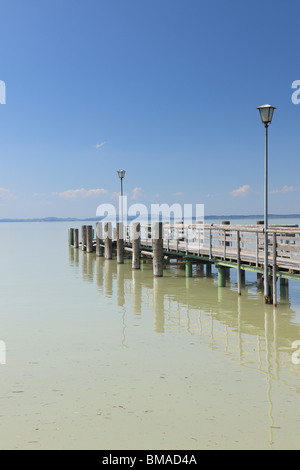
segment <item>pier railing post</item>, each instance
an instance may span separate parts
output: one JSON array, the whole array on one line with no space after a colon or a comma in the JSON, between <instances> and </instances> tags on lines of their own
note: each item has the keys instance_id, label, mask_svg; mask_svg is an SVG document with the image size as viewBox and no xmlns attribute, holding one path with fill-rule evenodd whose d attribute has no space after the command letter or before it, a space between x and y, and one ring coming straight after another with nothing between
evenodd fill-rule
<instances>
[{"instance_id":1,"label":"pier railing post","mask_svg":"<svg viewBox=\"0 0 300 470\"><path fill-rule=\"evenodd\" d=\"M105 255L105 259L112 259L112 226L111 222L106 222L104 228L104 235Z\"/></svg>"},{"instance_id":2,"label":"pier railing post","mask_svg":"<svg viewBox=\"0 0 300 470\"><path fill-rule=\"evenodd\" d=\"M209 259L212 259L212 231L213 230L209 229Z\"/></svg>"},{"instance_id":3,"label":"pier railing post","mask_svg":"<svg viewBox=\"0 0 300 470\"><path fill-rule=\"evenodd\" d=\"M153 273L154 277L162 277L163 275L163 227L162 222L158 222L153 224L152 236L153 248Z\"/></svg>"},{"instance_id":4,"label":"pier railing post","mask_svg":"<svg viewBox=\"0 0 300 470\"><path fill-rule=\"evenodd\" d=\"M124 262L124 233L123 224L122 222L118 222L117 225L117 235L116 233L117 239L117 263L119 264L123 264Z\"/></svg>"},{"instance_id":5,"label":"pier railing post","mask_svg":"<svg viewBox=\"0 0 300 470\"><path fill-rule=\"evenodd\" d=\"M140 232L141 228L140 223L133 223L132 228L132 250L133 248L132 257L132 269L140 269L140 252L141 234Z\"/></svg>"}]
</instances>

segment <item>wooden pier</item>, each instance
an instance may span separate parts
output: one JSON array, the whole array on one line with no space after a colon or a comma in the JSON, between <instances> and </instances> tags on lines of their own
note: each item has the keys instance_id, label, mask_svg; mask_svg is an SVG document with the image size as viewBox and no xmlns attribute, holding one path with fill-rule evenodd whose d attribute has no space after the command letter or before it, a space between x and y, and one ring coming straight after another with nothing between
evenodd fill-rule
<instances>
[{"instance_id":1,"label":"wooden pier","mask_svg":"<svg viewBox=\"0 0 300 470\"><path fill-rule=\"evenodd\" d=\"M116 253L118 263L123 263L125 255L132 257L132 269L140 269L140 260L150 259L153 264L153 276L158 277L163 277L164 268L170 263L176 262L185 268L186 276L191 278L193 265L202 270L204 266L209 273L213 264L218 270L218 287L225 288L228 271L233 268L237 270L238 290L238 296L242 294L242 281L246 271L256 272L258 285L263 282L264 270L264 228L262 224L252 225L231 225L225 221L221 225L209 224L202 224L184 225L180 223L173 224L158 222L152 225L143 225L136 223L126 226L118 222L116 228L109 222L103 224L97 221L96 230L90 225L82 226L81 233L81 239L79 243L79 229L69 228L69 245L87 252L96 252L96 256L103 256L107 259L113 259L114 253ZM268 267L270 291L269 296L265 298L266 303L277 305L277 280L283 283L293 280L300 280L300 228L295 225L271 225L267 231L268 235Z\"/></svg>"}]
</instances>

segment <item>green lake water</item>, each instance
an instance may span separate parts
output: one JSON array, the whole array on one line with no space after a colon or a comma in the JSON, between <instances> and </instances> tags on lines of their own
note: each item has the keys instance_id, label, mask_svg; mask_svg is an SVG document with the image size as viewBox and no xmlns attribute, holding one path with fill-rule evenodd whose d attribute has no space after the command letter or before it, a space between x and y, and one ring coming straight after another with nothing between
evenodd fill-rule
<instances>
[{"instance_id":1,"label":"green lake water","mask_svg":"<svg viewBox=\"0 0 300 470\"><path fill-rule=\"evenodd\" d=\"M194 271L192 278L186 279L184 271L175 266L165 268L163 278L153 279L151 262L141 265L141 271L132 271L129 258L123 265L69 247L67 230L70 225L80 227L82 223L1 223L0 228L0 340L5 346L5 363L0 364L0 449L144 449L148 450L299 449L300 409L300 365L292 362L293 342L300 339L300 283L290 280L288 288L278 286L279 302L277 309L264 304L263 292L257 289L255 273L247 273L241 296L237 295L236 273L233 269L225 288L218 288L216 269L210 276ZM281 223L294 223L287 219Z\"/></svg>"}]
</instances>

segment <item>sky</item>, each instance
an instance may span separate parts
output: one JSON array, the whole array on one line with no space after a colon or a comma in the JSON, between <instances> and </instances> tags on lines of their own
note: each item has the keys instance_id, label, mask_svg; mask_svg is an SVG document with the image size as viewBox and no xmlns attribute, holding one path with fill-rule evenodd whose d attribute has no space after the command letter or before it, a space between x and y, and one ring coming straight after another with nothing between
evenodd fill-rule
<instances>
[{"instance_id":1,"label":"sky","mask_svg":"<svg viewBox=\"0 0 300 470\"><path fill-rule=\"evenodd\" d=\"M1 21L0 28L0 218L73 217L94 217L99 205L107 203L116 205L121 186L116 170L125 168L124 190L129 204L204 204L206 215L237 215L264 214L264 160L265 134L257 107L266 103L276 107L269 131L269 212L276 214L299 213L300 126L300 99L299 36L300 2L296 0L112 0L0 0Z\"/></svg>"}]
</instances>

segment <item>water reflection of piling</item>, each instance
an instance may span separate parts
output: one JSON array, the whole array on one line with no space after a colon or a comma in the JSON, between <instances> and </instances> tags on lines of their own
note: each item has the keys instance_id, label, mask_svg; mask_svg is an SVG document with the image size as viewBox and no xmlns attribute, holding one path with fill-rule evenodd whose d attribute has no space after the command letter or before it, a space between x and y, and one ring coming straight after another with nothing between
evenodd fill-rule
<instances>
[{"instance_id":1,"label":"water reflection of piling","mask_svg":"<svg viewBox=\"0 0 300 470\"><path fill-rule=\"evenodd\" d=\"M117 267L117 299L118 306L124 306L125 302L125 290L124 281L125 283L124 276L124 266L123 266L120 264L118 264Z\"/></svg>"},{"instance_id":2,"label":"water reflection of piling","mask_svg":"<svg viewBox=\"0 0 300 470\"><path fill-rule=\"evenodd\" d=\"M83 258L82 261L82 266L83 278L88 281L91 282L93 282L94 274L94 258L92 254L87 253Z\"/></svg>"},{"instance_id":3,"label":"water reflection of piling","mask_svg":"<svg viewBox=\"0 0 300 470\"><path fill-rule=\"evenodd\" d=\"M154 318L154 331L157 333L164 333L165 329L164 306L164 294L161 287L161 281L163 280L158 277L154 277L153 280L153 296Z\"/></svg>"},{"instance_id":4,"label":"water reflection of piling","mask_svg":"<svg viewBox=\"0 0 300 470\"><path fill-rule=\"evenodd\" d=\"M96 257L96 273L97 285L100 291L101 290L102 292L103 286L103 258Z\"/></svg>"},{"instance_id":5,"label":"water reflection of piling","mask_svg":"<svg viewBox=\"0 0 300 470\"><path fill-rule=\"evenodd\" d=\"M133 293L133 310L135 314L141 314L142 310L142 289L141 274L140 270L132 270Z\"/></svg>"},{"instance_id":6,"label":"water reflection of piling","mask_svg":"<svg viewBox=\"0 0 300 470\"><path fill-rule=\"evenodd\" d=\"M69 260L70 264L74 264L74 253L75 249L74 251L73 247L69 246Z\"/></svg>"},{"instance_id":7,"label":"water reflection of piling","mask_svg":"<svg viewBox=\"0 0 300 470\"><path fill-rule=\"evenodd\" d=\"M113 294L113 282L112 263L108 261L110 260L105 260L105 290L106 296L111 297Z\"/></svg>"}]
</instances>

